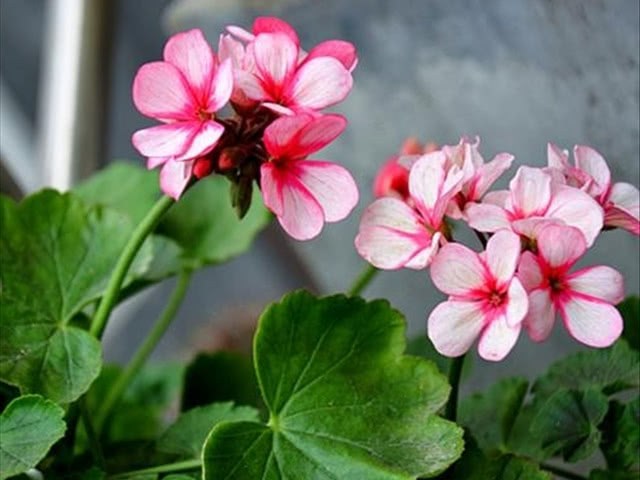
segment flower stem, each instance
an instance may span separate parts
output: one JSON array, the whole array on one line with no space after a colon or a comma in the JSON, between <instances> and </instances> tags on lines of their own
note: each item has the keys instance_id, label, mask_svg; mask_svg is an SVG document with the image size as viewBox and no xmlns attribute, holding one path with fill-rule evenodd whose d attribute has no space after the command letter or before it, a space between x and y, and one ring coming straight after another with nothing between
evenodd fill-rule
<instances>
[{"instance_id":1,"label":"flower stem","mask_svg":"<svg viewBox=\"0 0 640 480\"><path fill-rule=\"evenodd\" d=\"M456 422L459 387L462 370L466 354L453 358L449 368L448 379L451 386L451 390L449 398L445 408L445 418Z\"/></svg>"},{"instance_id":2,"label":"flower stem","mask_svg":"<svg viewBox=\"0 0 640 480\"><path fill-rule=\"evenodd\" d=\"M201 469L201 460L196 459L194 460L189 460L147 468L118 474L107 477L112 480L123 479L130 477L148 474L170 473Z\"/></svg>"},{"instance_id":3,"label":"flower stem","mask_svg":"<svg viewBox=\"0 0 640 480\"><path fill-rule=\"evenodd\" d=\"M130 383L140 370L164 334L171 323L180 306L185 295L191 278L192 273L190 269L183 269L179 275L176 286L164 310L143 343L136 352L124 370L117 379L96 415L96 430L100 432L105 421L109 416L112 410L120 400L122 395Z\"/></svg>"},{"instance_id":4,"label":"flower stem","mask_svg":"<svg viewBox=\"0 0 640 480\"><path fill-rule=\"evenodd\" d=\"M583 476L576 473L571 472L555 466L544 463L540 464L540 468L563 478L571 480L587 480L587 478Z\"/></svg>"},{"instance_id":5,"label":"flower stem","mask_svg":"<svg viewBox=\"0 0 640 480\"><path fill-rule=\"evenodd\" d=\"M81 417L88 440L90 450L93 458L97 465L103 470L105 466L105 461L102 449L97 435L92 423L87 407L86 395L80 398L78 403Z\"/></svg>"},{"instance_id":6,"label":"flower stem","mask_svg":"<svg viewBox=\"0 0 640 480\"><path fill-rule=\"evenodd\" d=\"M368 285L373 279L380 270L368 264L358 276L350 288L347 293L350 296L355 296L360 294Z\"/></svg>"},{"instance_id":7,"label":"flower stem","mask_svg":"<svg viewBox=\"0 0 640 480\"><path fill-rule=\"evenodd\" d=\"M105 294L102 298L91 323L90 334L97 338L101 338L105 328L111 311L118 297L123 282L131 264L144 241L157 225L161 218L173 204L174 200L168 196L164 196L159 199L139 225L137 226L121 254L113 271L108 283Z\"/></svg>"}]
</instances>

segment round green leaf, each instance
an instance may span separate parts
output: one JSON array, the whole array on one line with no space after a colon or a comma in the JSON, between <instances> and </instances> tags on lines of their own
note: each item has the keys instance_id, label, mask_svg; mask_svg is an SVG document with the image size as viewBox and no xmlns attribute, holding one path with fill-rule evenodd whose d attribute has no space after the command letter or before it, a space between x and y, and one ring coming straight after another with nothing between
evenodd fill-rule
<instances>
[{"instance_id":1,"label":"round green leaf","mask_svg":"<svg viewBox=\"0 0 640 480\"><path fill-rule=\"evenodd\" d=\"M17 398L11 402L0 416L0 480L22 473L35 466L45 457L51 446L63 436L66 428L63 409L38 395L28 395Z\"/></svg>"},{"instance_id":2,"label":"round green leaf","mask_svg":"<svg viewBox=\"0 0 640 480\"><path fill-rule=\"evenodd\" d=\"M69 324L72 318L102 295L114 265L134 227L127 217L101 207L86 208L79 199L70 194L63 194L50 190L44 190L17 204L6 198L0 199L0 282L0 380L18 386L24 392L40 393L59 403L69 403L85 392L100 370L101 351L99 342L85 331ZM142 251L133 268L133 273L146 270L150 256Z\"/></svg>"},{"instance_id":3,"label":"round green leaf","mask_svg":"<svg viewBox=\"0 0 640 480\"><path fill-rule=\"evenodd\" d=\"M446 401L449 391L446 380L431 361L405 355L405 326L403 317L385 301L370 302L341 295L318 299L305 292L295 292L268 308L262 316L254 341L254 361L263 399L271 415L267 425L254 422L221 423L211 431L203 453L204 479L287 478L327 478L405 479L438 474L459 457L462 449L462 430L455 425L434 415Z\"/></svg>"}]
</instances>

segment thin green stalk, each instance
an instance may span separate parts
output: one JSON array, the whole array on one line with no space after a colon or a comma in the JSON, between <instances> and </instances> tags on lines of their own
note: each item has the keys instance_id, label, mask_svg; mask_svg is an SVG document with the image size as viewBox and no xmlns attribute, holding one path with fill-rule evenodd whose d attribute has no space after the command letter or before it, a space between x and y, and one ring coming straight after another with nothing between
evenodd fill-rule
<instances>
[{"instance_id":1,"label":"thin green stalk","mask_svg":"<svg viewBox=\"0 0 640 480\"><path fill-rule=\"evenodd\" d=\"M576 473L568 471L558 467L544 463L540 464L540 468L561 477L571 480L587 480L586 477Z\"/></svg>"},{"instance_id":2,"label":"thin green stalk","mask_svg":"<svg viewBox=\"0 0 640 480\"><path fill-rule=\"evenodd\" d=\"M105 466L105 458L100 443L89 414L86 403L86 397L82 396L78 402L81 417L88 441L91 453L94 460L99 467L104 470Z\"/></svg>"},{"instance_id":3,"label":"thin green stalk","mask_svg":"<svg viewBox=\"0 0 640 480\"><path fill-rule=\"evenodd\" d=\"M171 473L187 471L199 469L201 468L201 460L197 459L198 460L189 460L162 465L154 467L122 473L107 477L112 480L117 480L140 475L151 474Z\"/></svg>"},{"instance_id":4,"label":"thin green stalk","mask_svg":"<svg viewBox=\"0 0 640 480\"><path fill-rule=\"evenodd\" d=\"M452 359L449 369L448 377L449 383L451 386L451 390L449 398L445 408L445 418L456 422L459 387L461 374L466 354Z\"/></svg>"},{"instance_id":5,"label":"thin green stalk","mask_svg":"<svg viewBox=\"0 0 640 480\"><path fill-rule=\"evenodd\" d=\"M348 291L348 296L355 296L360 294L368 285L373 279L380 270L368 264L359 275L354 282L351 287Z\"/></svg>"},{"instance_id":6,"label":"thin green stalk","mask_svg":"<svg viewBox=\"0 0 640 480\"><path fill-rule=\"evenodd\" d=\"M162 217L170 207L174 204L174 200L168 196L164 196L159 199L139 225L138 225L124 248L112 273L104 295L98 307L91 323L90 334L97 338L101 337L107 324L108 318L120 292L122 284L131 264L144 241L154 229Z\"/></svg>"},{"instance_id":7,"label":"thin green stalk","mask_svg":"<svg viewBox=\"0 0 640 480\"><path fill-rule=\"evenodd\" d=\"M120 400L125 390L138 373L164 334L174 318L183 300L189 285L192 274L191 269L185 269L179 275L176 286L169 300L167 305L143 343L138 349L124 370L117 379L96 415L96 430L100 433L105 421L109 416L111 412Z\"/></svg>"}]
</instances>

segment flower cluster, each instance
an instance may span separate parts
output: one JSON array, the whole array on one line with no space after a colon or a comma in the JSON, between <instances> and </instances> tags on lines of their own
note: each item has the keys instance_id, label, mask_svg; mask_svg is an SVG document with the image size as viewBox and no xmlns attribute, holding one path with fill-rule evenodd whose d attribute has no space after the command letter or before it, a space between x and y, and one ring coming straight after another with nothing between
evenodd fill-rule
<instances>
[{"instance_id":1,"label":"flower cluster","mask_svg":"<svg viewBox=\"0 0 640 480\"><path fill-rule=\"evenodd\" d=\"M561 317L569 333L580 342L593 347L610 346L622 332L622 320L614 305L623 299L623 279L619 272L607 266L598 266L572 271L574 265L594 242L602 229L620 227L640 236L640 195L637 188L625 183L612 184L610 172L602 156L587 146L575 146L575 166L569 164L568 153L551 144L548 148L548 166L544 168L519 167L507 190L489 192L490 187L511 165L514 156L503 152L486 163L479 152L479 140L463 139L456 145L424 150L413 141L404 145L400 155L391 159L384 165L375 181L374 192L377 198L364 212L355 244L361 256L379 269L430 268L430 275L436 287L450 297L438 306L428 316L428 335L439 352L448 356L462 356L479 337L478 350L481 357L495 361L503 359L513 347L523 327L534 341L543 341L550 335L557 314ZM450 220L461 220L474 230L483 243L484 252L478 253L452 239Z\"/></svg>"},{"instance_id":2,"label":"flower cluster","mask_svg":"<svg viewBox=\"0 0 640 480\"><path fill-rule=\"evenodd\" d=\"M220 36L217 55L211 48L200 30L192 30L174 35L166 44L162 61L147 63L139 69L133 84L133 99L138 111L162 124L134 132L133 145L147 160L148 168L161 167L160 187L168 195L178 200L192 182L214 172L230 178L235 205L242 217L250 205L253 181L260 186L265 204L277 217L284 229L295 239L306 240L319 234L325 222L333 222L345 219L358 201L358 190L348 170L336 164L306 158L336 139L346 128L347 121L340 115L323 113L322 110L345 99L353 86L352 72L357 62L356 49L348 42L332 40L321 43L307 52L302 49L296 32L289 24L276 18L262 17L255 20L251 33L237 26L228 26L228 32ZM234 112L228 117L221 117L220 112L228 104Z\"/></svg>"}]
</instances>

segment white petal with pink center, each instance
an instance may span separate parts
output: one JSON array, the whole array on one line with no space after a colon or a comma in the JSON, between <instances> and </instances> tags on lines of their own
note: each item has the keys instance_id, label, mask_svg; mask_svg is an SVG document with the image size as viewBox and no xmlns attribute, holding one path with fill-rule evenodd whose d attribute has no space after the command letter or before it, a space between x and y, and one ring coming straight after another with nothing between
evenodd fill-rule
<instances>
[{"instance_id":1,"label":"white petal with pink center","mask_svg":"<svg viewBox=\"0 0 640 480\"><path fill-rule=\"evenodd\" d=\"M604 158L594 149L583 145L576 145L573 152L576 168L587 174L592 181L587 187L587 191L591 196L596 197L600 200L607 194L611 184L611 176L610 171Z\"/></svg>"},{"instance_id":2,"label":"white petal with pink center","mask_svg":"<svg viewBox=\"0 0 640 480\"><path fill-rule=\"evenodd\" d=\"M595 266L580 270L571 274L568 278L567 285L573 291L614 305L624 300L624 278L618 271L608 266Z\"/></svg>"},{"instance_id":3,"label":"white petal with pink center","mask_svg":"<svg viewBox=\"0 0 640 480\"><path fill-rule=\"evenodd\" d=\"M505 358L512 349L516 342L520 333L521 327L520 323L512 327L508 325L504 315L500 315L488 324L482 332L480 338L478 345L478 353L484 359L490 361L499 361Z\"/></svg>"},{"instance_id":4,"label":"white petal with pink center","mask_svg":"<svg viewBox=\"0 0 640 480\"><path fill-rule=\"evenodd\" d=\"M285 93L290 100L290 105L318 110L338 103L345 99L352 87L353 81L351 74L338 60L332 57L318 57L304 63L297 71Z\"/></svg>"},{"instance_id":5,"label":"white petal with pink center","mask_svg":"<svg viewBox=\"0 0 640 480\"><path fill-rule=\"evenodd\" d=\"M547 339L553 329L556 313L555 307L550 297L548 289L536 289L531 292L529 296L529 303L528 312L523 323L531 339L536 342L541 342Z\"/></svg>"},{"instance_id":6,"label":"white petal with pink center","mask_svg":"<svg viewBox=\"0 0 640 480\"><path fill-rule=\"evenodd\" d=\"M517 275L526 291L530 291L540 286L544 280L544 277L537 258L531 251L524 251L521 256L518 267Z\"/></svg>"},{"instance_id":7,"label":"white petal with pink center","mask_svg":"<svg viewBox=\"0 0 640 480\"><path fill-rule=\"evenodd\" d=\"M180 161L194 159L208 153L213 149L224 132L224 127L216 122L212 121L206 121L201 123L199 128L193 135L186 150L180 154L175 156L173 160Z\"/></svg>"},{"instance_id":8,"label":"white petal with pink center","mask_svg":"<svg viewBox=\"0 0 640 480\"><path fill-rule=\"evenodd\" d=\"M505 311L506 324L513 328L523 322L529 308L529 301L527 293L521 283L517 278L513 278L507 291L507 297Z\"/></svg>"},{"instance_id":9,"label":"white petal with pink center","mask_svg":"<svg viewBox=\"0 0 640 480\"><path fill-rule=\"evenodd\" d=\"M258 35L253 43L253 50L256 66L264 82L270 85L279 85L280 89L288 76L292 74L296 67L298 55L298 47L288 36L282 33L266 33ZM273 100L280 100L277 98L270 98Z\"/></svg>"},{"instance_id":10,"label":"white petal with pink center","mask_svg":"<svg viewBox=\"0 0 640 480\"><path fill-rule=\"evenodd\" d=\"M511 229L511 222L508 214L506 210L499 206L487 203L472 203L467 205L465 213L469 226L474 229L483 232L496 232L501 229Z\"/></svg>"},{"instance_id":11,"label":"white petal with pink center","mask_svg":"<svg viewBox=\"0 0 640 480\"><path fill-rule=\"evenodd\" d=\"M478 254L457 243L449 243L440 249L432 263L430 272L432 280L437 288L446 294L458 297L472 297L476 295L478 290L483 289L489 276L487 269Z\"/></svg>"},{"instance_id":12,"label":"white petal with pink center","mask_svg":"<svg viewBox=\"0 0 640 480\"><path fill-rule=\"evenodd\" d=\"M192 120L197 105L187 81L177 67L166 62L152 62L141 66L137 73L133 83L133 100L136 107L143 115L163 121L179 121Z\"/></svg>"},{"instance_id":13,"label":"white petal with pink center","mask_svg":"<svg viewBox=\"0 0 640 480\"><path fill-rule=\"evenodd\" d=\"M554 224L549 224L541 229L537 239L537 245L539 253L550 266L570 268L585 252L587 248L584 236L577 228Z\"/></svg>"},{"instance_id":14,"label":"white petal with pink center","mask_svg":"<svg viewBox=\"0 0 640 480\"><path fill-rule=\"evenodd\" d=\"M487 246L484 258L491 273L501 286L508 284L513 277L519 260L521 248L521 244L519 236L507 230L503 230L498 232L492 236L490 241Z\"/></svg>"},{"instance_id":15,"label":"white petal with pink center","mask_svg":"<svg viewBox=\"0 0 640 480\"><path fill-rule=\"evenodd\" d=\"M192 175L192 168L195 161L175 161L170 158L163 166L160 172L160 187L165 194L177 200L178 200L184 191L190 180Z\"/></svg>"},{"instance_id":16,"label":"white petal with pink center","mask_svg":"<svg viewBox=\"0 0 640 480\"><path fill-rule=\"evenodd\" d=\"M561 306L561 314L566 327L570 334L577 340L589 346L602 348L610 346L622 334L623 322L619 312L615 307L607 303L586 297L574 295Z\"/></svg>"},{"instance_id":17,"label":"white petal with pink center","mask_svg":"<svg viewBox=\"0 0 640 480\"><path fill-rule=\"evenodd\" d=\"M512 194L514 213L521 217L544 214L551 199L551 177L540 169L522 166L518 170L514 178L510 183L510 189Z\"/></svg>"},{"instance_id":18,"label":"white petal with pink center","mask_svg":"<svg viewBox=\"0 0 640 480\"><path fill-rule=\"evenodd\" d=\"M557 186L554 192L552 199L544 216L548 218L552 218L561 220L568 225L575 227L582 231L587 242L587 246L591 246L602 228L604 213L599 204L587 194L575 188L567 186Z\"/></svg>"},{"instance_id":19,"label":"white petal with pink center","mask_svg":"<svg viewBox=\"0 0 640 480\"><path fill-rule=\"evenodd\" d=\"M188 149L194 137L200 130L201 126L201 122L193 121L188 122L178 122L159 125L136 131L132 137L132 142L138 151L143 155L147 157L171 157L180 155Z\"/></svg>"},{"instance_id":20,"label":"white petal with pink center","mask_svg":"<svg viewBox=\"0 0 640 480\"><path fill-rule=\"evenodd\" d=\"M475 302L470 302L450 300L439 304L431 313L428 318L427 327L428 336L438 352L445 356L456 357L465 354L474 342L484 327L485 321L483 312Z\"/></svg>"}]
</instances>

